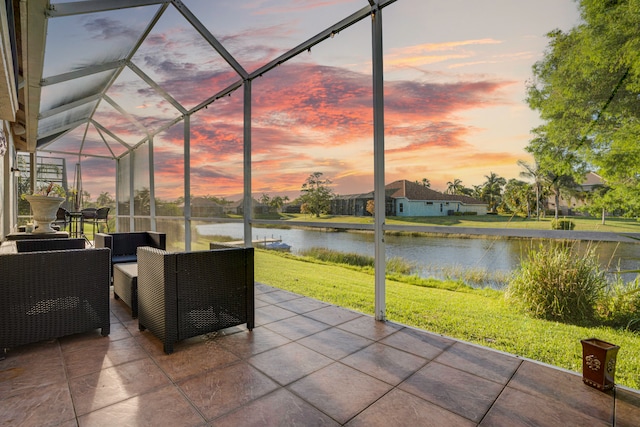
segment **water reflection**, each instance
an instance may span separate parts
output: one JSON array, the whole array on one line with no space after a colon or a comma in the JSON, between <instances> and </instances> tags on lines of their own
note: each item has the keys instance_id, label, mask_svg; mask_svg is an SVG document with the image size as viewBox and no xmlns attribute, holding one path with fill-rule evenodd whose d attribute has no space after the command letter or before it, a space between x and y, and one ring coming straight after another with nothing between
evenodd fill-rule
<instances>
[{"instance_id":1,"label":"water reflection","mask_svg":"<svg viewBox=\"0 0 640 427\"><path fill-rule=\"evenodd\" d=\"M474 277L484 283L468 283L477 286L489 286L502 289L507 278L520 264L521 259L533 248L537 248L539 244L551 244L550 241L534 241L518 239L503 239L492 237L483 238L437 237L429 237L386 235L386 258L399 257L415 265L417 275L428 278L464 277L464 271L470 271L474 273L465 278L465 282L472 282ZM370 256L374 256L374 239L372 233L356 232L328 232L303 229L271 229L254 227L252 239L277 238L290 245L294 254L313 247L318 247ZM595 245L602 266L608 269L632 270L640 267L640 244L604 242L595 243L581 242L578 246L579 250L584 251L591 245ZM225 235L239 240L243 238L243 225L239 223L211 224L196 226L200 235ZM625 280L630 281L635 278L635 273L624 275Z\"/></svg>"}]
</instances>

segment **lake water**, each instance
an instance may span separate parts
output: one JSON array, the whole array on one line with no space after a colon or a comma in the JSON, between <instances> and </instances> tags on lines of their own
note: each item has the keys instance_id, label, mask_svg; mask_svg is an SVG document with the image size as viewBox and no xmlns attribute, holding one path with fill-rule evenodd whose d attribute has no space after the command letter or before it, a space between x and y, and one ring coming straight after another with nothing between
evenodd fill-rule
<instances>
[{"instance_id":1,"label":"lake water","mask_svg":"<svg viewBox=\"0 0 640 427\"><path fill-rule=\"evenodd\" d=\"M484 271L488 273L487 282L474 284L479 286L504 287L502 282L493 278L505 278L520 265L521 258L527 254L532 245L531 241L518 239L480 238L395 236L388 234L385 238L387 258L398 257L416 265L416 274L422 277L442 278L465 270ZM295 254L305 249L318 247L370 256L374 257L374 233L348 232L328 232L303 229L271 229L254 227L252 239L257 240L268 238L280 239L291 246L291 252ZM596 246L602 266L614 269L619 265L621 270L638 269L640 264L640 244L600 242ZM239 223L198 225L200 235L225 235L239 240L243 239L243 224ZM636 274L626 274L625 280L633 280ZM581 248L586 248L588 243L582 242ZM538 247L538 243L533 243L533 247Z\"/></svg>"}]
</instances>

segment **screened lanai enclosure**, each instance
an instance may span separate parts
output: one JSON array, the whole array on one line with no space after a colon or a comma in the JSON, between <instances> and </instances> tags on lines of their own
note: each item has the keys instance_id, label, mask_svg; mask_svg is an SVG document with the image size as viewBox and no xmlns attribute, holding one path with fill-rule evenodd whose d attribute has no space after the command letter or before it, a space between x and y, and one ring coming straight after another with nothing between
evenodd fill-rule
<instances>
[{"instance_id":1,"label":"screened lanai enclosure","mask_svg":"<svg viewBox=\"0 0 640 427\"><path fill-rule=\"evenodd\" d=\"M282 216L267 214L266 201L294 202L307 178L318 171L338 196L372 194L374 203L368 223L334 217L330 230L366 230L365 244L355 244L375 260L376 317L385 318L384 296L386 252L385 231L421 228L387 224L385 185L393 181L417 183L442 192L465 171L465 185L479 184L492 172L516 178L530 131L540 120L522 103L532 64L541 56L547 41L544 34L557 27L568 29L579 20L573 1L514 2L506 0L487 6L475 1L442 2L415 0L276 1L142 0L76 1L15 0L5 3L8 17L15 16L16 40L18 103L13 138L18 154L31 156L31 169L36 170L38 162L63 159L70 189L81 183L84 196L95 204L99 196L113 196L116 231L154 230L167 233L167 247L172 250L202 250L218 235L231 236L249 246L262 238L279 236L279 231L265 227L283 226ZM319 245L339 246L339 233L325 233ZM326 229L312 217L297 217L297 225ZM10 167L19 164L15 152ZM454 211L441 203L441 212Z\"/></svg>"},{"instance_id":2,"label":"screened lanai enclosure","mask_svg":"<svg viewBox=\"0 0 640 427\"><path fill-rule=\"evenodd\" d=\"M262 145L262 132L269 132L264 124L282 121L282 147L295 143L293 135L286 138L287 111L280 109L282 100L304 89L304 81L283 79L282 73L297 73L296 68L309 67L309 59L298 59L299 55L313 56L316 45L365 20L370 40L361 55L381 58L381 27L375 17L392 1L378 2L351 1L317 6L322 14L304 29L309 38L293 42L286 37L288 17L282 12L282 22L269 23L280 27L284 35L267 46L260 36L262 16L241 9L233 10L223 2L106 1L91 1L64 3L27 2L30 13L28 54L30 59L29 96L30 103L26 143L43 155L70 156L69 165L82 164L84 186L100 182L99 189L116 193L118 231L148 229L167 231L173 248L190 248L199 222L226 217L231 208L211 201L210 195L226 202L242 202L238 212L252 212L250 194L261 191L260 185L252 185L252 165L256 181L261 182L260 166L277 160L281 148ZM327 103L339 102L339 88L333 94L326 91L331 78L321 65L303 72L327 85L320 96ZM359 108L373 110L374 90L372 81L360 88ZM373 114L359 116L373 137ZM381 130L382 122L382 88L377 89ZM308 116L309 122L325 118ZM378 60L379 81L383 71ZM372 143L363 150L373 151ZM254 50L246 47L255 42ZM302 13L291 10L291 16Z\"/></svg>"},{"instance_id":3,"label":"screened lanai enclosure","mask_svg":"<svg viewBox=\"0 0 640 427\"><path fill-rule=\"evenodd\" d=\"M19 150L35 153L36 159L48 156L66 159L67 168L75 167L73 179L96 192L115 194L117 231L155 230L167 233L168 246L173 250L197 248L198 227L211 222L242 222L246 246L252 243L256 194L272 192L274 185L288 192L300 186L299 177L318 170L324 160L316 152L337 150L341 139L356 137L361 143L356 152L344 152L344 157L365 156L367 184L383 195L384 175L382 11L396 1L309 2L303 5L272 4L258 9L250 2L171 1L121 0L109 1L48 2L44 1L13 2L24 13L20 24L28 27L28 40L22 40L22 54L28 68L24 85L24 132L15 144ZM335 47L348 43L342 61L353 62L352 69L343 72L329 63ZM379 261L383 265L382 225L385 217L383 208L375 215L381 220L363 228L375 229ZM331 125L330 139L322 138L322 126ZM348 111L331 110L341 104L349 105ZM300 131L289 124L300 121Z\"/></svg>"}]
</instances>

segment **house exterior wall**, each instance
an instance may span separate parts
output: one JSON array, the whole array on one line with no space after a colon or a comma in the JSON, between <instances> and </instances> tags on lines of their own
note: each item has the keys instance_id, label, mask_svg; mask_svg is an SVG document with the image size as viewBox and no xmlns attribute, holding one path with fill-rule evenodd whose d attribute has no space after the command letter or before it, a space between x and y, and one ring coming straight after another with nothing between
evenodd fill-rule
<instances>
[{"instance_id":1,"label":"house exterior wall","mask_svg":"<svg viewBox=\"0 0 640 427\"><path fill-rule=\"evenodd\" d=\"M467 205L458 201L419 201L409 200L405 198L397 198L395 201L395 210L397 216L441 216L452 215L458 212L462 213L469 212L474 212L478 215L486 215L487 211L486 205Z\"/></svg>"}]
</instances>

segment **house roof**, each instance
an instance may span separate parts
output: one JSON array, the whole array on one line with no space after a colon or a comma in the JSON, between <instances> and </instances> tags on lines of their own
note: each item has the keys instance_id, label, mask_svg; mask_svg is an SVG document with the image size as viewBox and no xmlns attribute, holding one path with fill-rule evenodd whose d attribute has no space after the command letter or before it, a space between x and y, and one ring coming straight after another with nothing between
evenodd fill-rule
<instances>
[{"instance_id":1,"label":"house roof","mask_svg":"<svg viewBox=\"0 0 640 427\"><path fill-rule=\"evenodd\" d=\"M221 205L212 200L205 197L193 197L191 200L191 204L192 206L203 207L221 207Z\"/></svg>"},{"instance_id":2,"label":"house roof","mask_svg":"<svg viewBox=\"0 0 640 427\"><path fill-rule=\"evenodd\" d=\"M398 180L386 185L385 190L386 197L397 198L406 198L410 200L439 201L452 201L461 202L467 204L475 204L484 205L485 203L478 199L463 195L455 195L445 194L408 180ZM335 196L334 199L374 199L374 191L366 193L344 195Z\"/></svg>"},{"instance_id":3,"label":"house roof","mask_svg":"<svg viewBox=\"0 0 640 427\"><path fill-rule=\"evenodd\" d=\"M422 200L445 201L458 201L467 204L485 204L484 202L478 199L463 195L455 195L445 194L429 188L420 184L406 180L398 180L386 185L385 188L390 197L397 198L406 198L410 200ZM389 195L389 190L394 190L390 193Z\"/></svg>"},{"instance_id":4,"label":"house roof","mask_svg":"<svg viewBox=\"0 0 640 427\"><path fill-rule=\"evenodd\" d=\"M585 178L581 184L580 185L584 187L585 186L592 186L603 185L604 183L601 177L597 174L593 172L588 172L585 176Z\"/></svg>"}]
</instances>

